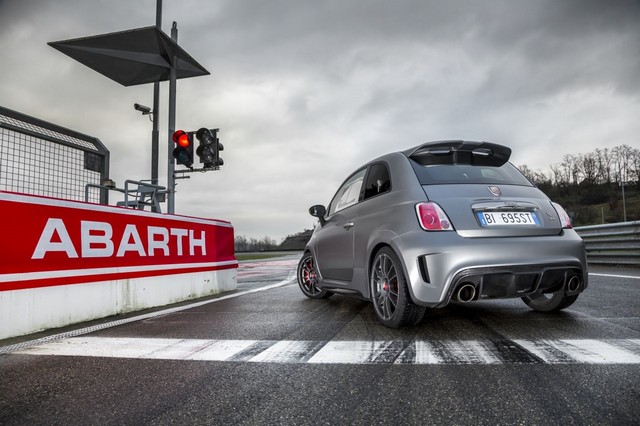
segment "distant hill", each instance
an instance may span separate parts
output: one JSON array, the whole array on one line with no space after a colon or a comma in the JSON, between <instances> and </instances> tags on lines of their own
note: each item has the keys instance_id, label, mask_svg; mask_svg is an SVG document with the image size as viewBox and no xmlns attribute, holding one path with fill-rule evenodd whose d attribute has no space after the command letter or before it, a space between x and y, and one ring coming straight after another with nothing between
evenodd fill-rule
<instances>
[{"instance_id":1,"label":"distant hill","mask_svg":"<svg viewBox=\"0 0 640 426\"><path fill-rule=\"evenodd\" d=\"M626 213L626 221L633 221L640 220L640 191L637 184L627 187L623 201L620 187L612 184L589 185L583 184L566 185L562 187L547 184L537 186L554 201L560 204L572 217L574 226L580 226L623 222Z\"/></svg>"},{"instance_id":2,"label":"distant hill","mask_svg":"<svg viewBox=\"0 0 640 426\"><path fill-rule=\"evenodd\" d=\"M293 235L291 235L286 237L283 241L276 249L283 250L303 250L311 237L314 230L305 230L301 232Z\"/></svg>"}]
</instances>

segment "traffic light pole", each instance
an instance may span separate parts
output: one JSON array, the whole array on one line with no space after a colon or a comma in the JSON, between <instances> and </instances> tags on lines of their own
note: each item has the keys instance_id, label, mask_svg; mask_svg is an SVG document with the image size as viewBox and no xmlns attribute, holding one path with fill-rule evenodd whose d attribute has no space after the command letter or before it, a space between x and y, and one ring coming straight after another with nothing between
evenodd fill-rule
<instances>
[{"instance_id":1,"label":"traffic light pole","mask_svg":"<svg viewBox=\"0 0 640 426\"><path fill-rule=\"evenodd\" d=\"M154 96L152 117L153 117L152 143L151 158L151 184L158 185L158 174L159 140L159 103L160 89L159 82L154 82Z\"/></svg>"},{"instance_id":2,"label":"traffic light pole","mask_svg":"<svg viewBox=\"0 0 640 426\"><path fill-rule=\"evenodd\" d=\"M174 159L172 154L173 150L173 134L175 130L176 112L176 66L177 58L174 56L171 61L169 85L169 109L167 155L168 168L167 175L167 211L170 215L175 213L175 194ZM177 44L178 33L177 24L174 20L171 31L171 37Z\"/></svg>"},{"instance_id":3,"label":"traffic light pole","mask_svg":"<svg viewBox=\"0 0 640 426\"><path fill-rule=\"evenodd\" d=\"M153 122L151 154L151 183L154 185L158 185L158 175L159 153L159 114L160 82L154 82L153 108L152 112ZM162 0L156 0L156 27L161 31L162 17Z\"/></svg>"}]
</instances>

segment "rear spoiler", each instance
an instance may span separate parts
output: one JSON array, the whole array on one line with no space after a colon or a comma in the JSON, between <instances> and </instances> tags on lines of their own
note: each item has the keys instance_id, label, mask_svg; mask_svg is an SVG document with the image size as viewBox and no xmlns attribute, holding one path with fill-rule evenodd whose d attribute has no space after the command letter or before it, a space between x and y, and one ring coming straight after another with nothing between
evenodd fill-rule
<instances>
[{"instance_id":1,"label":"rear spoiler","mask_svg":"<svg viewBox=\"0 0 640 426\"><path fill-rule=\"evenodd\" d=\"M446 164L450 165L461 164L480 166L488 166L499 167L506 163L509 159L511 154L511 149L502 145L486 142L453 140L445 141L429 142L402 152L404 155L422 165L431 165Z\"/></svg>"}]
</instances>

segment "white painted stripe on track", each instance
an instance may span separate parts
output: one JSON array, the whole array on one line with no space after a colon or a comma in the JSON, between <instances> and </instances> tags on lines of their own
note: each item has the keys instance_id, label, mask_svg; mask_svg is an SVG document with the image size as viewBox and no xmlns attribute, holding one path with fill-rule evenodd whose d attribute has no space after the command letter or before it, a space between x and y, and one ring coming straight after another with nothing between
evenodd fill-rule
<instances>
[{"instance_id":1,"label":"white painted stripe on track","mask_svg":"<svg viewBox=\"0 0 640 426\"><path fill-rule=\"evenodd\" d=\"M13 351L12 354L35 355L148 359L242 362L332 364L401 364L480 365L525 363L536 364L640 364L640 339L605 339L515 340L502 342L520 346L535 356L526 361L515 359L503 354L494 341L476 340L454 341L417 341L413 342L391 341L282 341L122 338L84 336L59 340Z\"/></svg>"},{"instance_id":2,"label":"white painted stripe on track","mask_svg":"<svg viewBox=\"0 0 640 426\"><path fill-rule=\"evenodd\" d=\"M554 364L578 363L599 364L640 364L640 354L638 350L640 346L640 340L630 339L599 340L591 339L563 339L561 340L545 340L537 341L515 340L514 342L520 345L543 360L544 362Z\"/></svg>"},{"instance_id":3,"label":"white painted stripe on track","mask_svg":"<svg viewBox=\"0 0 640 426\"><path fill-rule=\"evenodd\" d=\"M196 302L181 306L165 309L158 311L140 315L83 328L40 338L6 346L0 346L0 354L13 352L20 349L58 340L79 336L93 332L118 326L138 321L150 319L218 302L254 293L268 290L290 284L295 281L295 271L292 271L286 279L274 284L230 294L213 299Z\"/></svg>"},{"instance_id":4,"label":"white painted stripe on track","mask_svg":"<svg viewBox=\"0 0 640 426\"><path fill-rule=\"evenodd\" d=\"M420 364L440 364L444 362L443 358L439 356L432 346L429 342L423 341L415 341L415 363Z\"/></svg>"},{"instance_id":5,"label":"white painted stripe on track","mask_svg":"<svg viewBox=\"0 0 640 426\"><path fill-rule=\"evenodd\" d=\"M210 341L209 344L202 348L189 354L189 355L186 359L192 360L215 361L223 361L229 359L239 353L254 345L257 341L245 340L240 340L238 341Z\"/></svg>"},{"instance_id":6,"label":"white painted stripe on track","mask_svg":"<svg viewBox=\"0 0 640 426\"><path fill-rule=\"evenodd\" d=\"M480 341L454 341L450 342L446 342L445 345L446 352L450 353L456 361L456 363L467 364L492 364L501 363L501 360L494 355L486 344Z\"/></svg>"},{"instance_id":7,"label":"white painted stripe on track","mask_svg":"<svg viewBox=\"0 0 640 426\"><path fill-rule=\"evenodd\" d=\"M305 341L279 341L261 353L255 356L248 361L253 362L289 363L299 361L307 357L307 355L313 352L313 348L319 345L315 342Z\"/></svg>"},{"instance_id":8,"label":"white painted stripe on track","mask_svg":"<svg viewBox=\"0 0 640 426\"><path fill-rule=\"evenodd\" d=\"M640 276L635 276L621 275L613 274L593 273L589 273L590 276L610 277L612 278L635 279L636 279L640 280Z\"/></svg>"},{"instance_id":9,"label":"white painted stripe on track","mask_svg":"<svg viewBox=\"0 0 640 426\"><path fill-rule=\"evenodd\" d=\"M308 361L309 363L332 364L336 363L341 364L364 364L373 362L391 342L387 341L330 341Z\"/></svg>"}]
</instances>

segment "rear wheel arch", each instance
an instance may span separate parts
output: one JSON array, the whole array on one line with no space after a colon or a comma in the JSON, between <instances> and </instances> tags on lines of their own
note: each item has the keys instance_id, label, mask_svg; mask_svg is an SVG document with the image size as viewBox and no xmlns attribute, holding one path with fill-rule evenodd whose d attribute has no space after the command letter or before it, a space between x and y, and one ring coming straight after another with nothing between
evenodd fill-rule
<instances>
[{"instance_id":1,"label":"rear wheel arch","mask_svg":"<svg viewBox=\"0 0 640 426\"><path fill-rule=\"evenodd\" d=\"M369 253L368 258L367 265L366 263L367 269L367 278L371 278L369 276L371 268L373 264L375 257L380 250L384 247L388 247L390 248L395 252L396 250L387 243L381 242L379 243L378 243L373 247Z\"/></svg>"},{"instance_id":2,"label":"rear wheel arch","mask_svg":"<svg viewBox=\"0 0 640 426\"><path fill-rule=\"evenodd\" d=\"M373 309L381 322L386 326L395 328L407 325L414 325L420 322L427 308L418 305L413 302L406 277L405 268L395 249L389 244L380 244L372 253L367 275L369 291L369 298L373 305Z\"/></svg>"},{"instance_id":3,"label":"rear wheel arch","mask_svg":"<svg viewBox=\"0 0 640 426\"><path fill-rule=\"evenodd\" d=\"M395 254L399 261L404 275L407 281L407 285L409 292L410 297L413 302L417 304L422 304L417 302L411 285L411 281L409 278L407 265L404 264L404 258L398 253L402 252L393 244L385 242L378 242L369 253L368 258L366 265L366 272L367 282L369 282L371 269L376 255L382 248L387 247L391 249ZM369 300L372 300L372 296L370 293L370 287L371 286L367 285L367 296Z\"/></svg>"}]
</instances>

